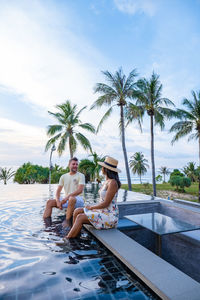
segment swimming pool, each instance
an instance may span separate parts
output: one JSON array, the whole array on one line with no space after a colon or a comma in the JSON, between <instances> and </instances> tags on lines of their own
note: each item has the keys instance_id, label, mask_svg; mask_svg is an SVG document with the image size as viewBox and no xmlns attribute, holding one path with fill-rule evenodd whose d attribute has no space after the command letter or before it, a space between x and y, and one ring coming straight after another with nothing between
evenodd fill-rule
<instances>
[{"instance_id":1,"label":"swimming pool","mask_svg":"<svg viewBox=\"0 0 200 300\"><path fill-rule=\"evenodd\" d=\"M55 209L52 216L53 222L51 227L45 227L42 219L42 215L49 192L47 185L21 185L11 184L6 186L0 185L0 266L0 299L60 299L133 299L137 300L148 299L158 299L151 291L132 274L130 274L124 265L120 262L100 243L92 236L84 230L79 238L71 240L69 244L58 246L55 244L60 241L65 234L62 228L61 223L63 216L63 212ZM98 199L97 190L86 190L86 198L89 203L93 198ZM52 193L55 193L56 186L52 186Z\"/></svg>"}]
</instances>

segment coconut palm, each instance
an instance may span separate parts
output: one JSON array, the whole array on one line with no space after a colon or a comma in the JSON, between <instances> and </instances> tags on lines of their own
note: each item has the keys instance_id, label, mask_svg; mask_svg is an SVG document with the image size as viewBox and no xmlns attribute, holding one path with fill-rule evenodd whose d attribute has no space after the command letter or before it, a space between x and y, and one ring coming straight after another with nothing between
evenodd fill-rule
<instances>
[{"instance_id":1,"label":"coconut palm","mask_svg":"<svg viewBox=\"0 0 200 300\"><path fill-rule=\"evenodd\" d=\"M15 171L12 171L12 168L6 169L8 168L0 168L0 180L4 180L3 181L6 186L8 180L14 176L15 175Z\"/></svg>"},{"instance_id":2,"label":"coconut palm","mask_svg":"<svg viewBox=\"0 0 200 300\"><path fill-rule=\"evenodd\" d=\"M114 107L119 107L120 112L120 116L119 125L121 138L126 170L128 185L129 190L131 190L131 181L129 168L126 148L125 141L125 122L124 109L127 105L127 99L131 98L135 88L136 84L134 81L137 75L135 69L131 71L127 78L123 73L122 68L121 68L113 74L108 71L104 71L102 72L105 77L105 79L108 84L104 83L97 83L93 91L100 94L99 98L95 101L91 108L91 109L96 108L100 108L105 105L109 107L108 111L105 114L102 118L98 126L97 131L99 130L105 120L110 116L113 111Z\"/></svg>"},{"instance_id":3,"label":"coconut palm","mask_svg":"<svg viewBox=\"0 0 200 300\"><path fill-rule=\"evenodd\" d=\"M83 129L93 133L95 133L95 129L93 125L89 123L82 123L80 119L80 115L83 110L87 108L85 106L77 112L77 105L72 105L68 99L66 102L60 105L56 105L58 112L53 113L53 112L48 111L49 114L55 117L59 124L53 125L48 125L47 136L51 137L48 141L46 145L45 150L46 152L57 140L59 143L57 149L59 156L63 153L66 148L68 142L70 158L72 158L77 148L78 141L82 147L86 150L92 151L90 142L82 133L77 130Z\"/></svg>"},{"instance_id":4,"label":"coconut palm","mask_svg":"<svg viewBox=\"0 0 200 300\"><path fill-rule=\"evenodd\" d=\"M143 156L142 152L137 152L132 156L130 157L133 158L129 161L129 165L133 173L134 174L138 174L140 178L140 183L142 184L141 176L145 174L147 172L147 168L149 168L149 165L147 164L148 160L144 158L144 154Z\"/></svg>"},{"instance_id":5,"label":"coconut palm","mask_svg":"<svg viewBox=\"0 0 200 300\"><path fill-rule=\"evenodd\" d=\"M159 170L160 171L158 172L164 176L164 180L163 183L166 183L165 178L165 176L170 174L170 173L169 169L165 166L161 166Z\"/></svg>"},{"instance_id":6,"label":"coconut palm","mask_svg":"<svg viewBox=\"0 0 200 300\"><path fill-rule=\"evenodd\" d=\"M153 72L150 79L148 80L145 78L138 80L137 84L138 90L134 93L134 97L136 100L136 106L138 106L139 110L144 112L140 115L142 115L146 112L150 119L151 146L151 157L152 171L153 191L153 195L156 196L156 189L155 170L154 147L154 125L159 125L162 131L164 128L165 124L164 122L165 118L169 119L176 116L176 112L166 106L170 105L174 106L173 102L166 98L161 98L162 90L162 85L159 80L159 76Z\"/></svg>"},{"instance_id":7,"label":"coconut palm","mask_svg":"<svg viewBox=\"0 0 200 300\"><path fill-rule=\"evenodd\" d=\"M181 138L186 136L189 135L188 140L189 141L195 139L193 140L198 140L199 150L199 167L200 165L200 91L194 92L193 90L191 93L193 97L192 101L186 98L183 99L182 103L186 108L187 110L182 109L178 109L177 112L177 116L182 120L177 122L171 127L170 132L176 132L176 133L172 140L172 144L173 144ZM200 201L200 176L199 178L199 203Z\"/></svg>"},{"instance_id":8,"label":"coconut palm","mask_svg":"<svg viewBox=\"0 0 200 300\"><path fill-rule=\"evenodd\" d=\"M195 163L193 162L189 162L184 168L183 166L183 171L186 176L191 179L192 182L195 182L197 178L196 177L196 170Z\"/></svg>"},{"instance_id":9,"label":"coconut palm","mask_svg":"<svg viewBox=\"0 0 200 300\"><path fill-rule=\"evenodd\" d=\"M89 157L92 156L92 160L88 159L82 159L79 164L79 170L85 174L90 174L90 176L93 181L97 180L100 181L100 177L99 172L100 174L101 167L98 163L98 161L104 161L105 157L98 156L96 152L92 152L90 156L89 154Z\"/></svg>"}]
</instances>

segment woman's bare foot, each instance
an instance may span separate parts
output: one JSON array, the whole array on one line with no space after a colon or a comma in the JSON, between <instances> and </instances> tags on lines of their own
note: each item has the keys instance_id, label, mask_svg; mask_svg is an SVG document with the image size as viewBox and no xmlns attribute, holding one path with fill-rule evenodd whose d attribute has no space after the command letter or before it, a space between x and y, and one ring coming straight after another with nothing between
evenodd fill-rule
<instances>
[{"instance_id":1,"label":"woman's bare foot","mask_svg":"<svg viewBox=\"0 0 200 300\"><path fill-rule=\"evenodd\" d=\"M62 222L62 224L63 228L68 229L70 230L72 226L71 221L66 219Z\"/></svg>"}]
</instances>

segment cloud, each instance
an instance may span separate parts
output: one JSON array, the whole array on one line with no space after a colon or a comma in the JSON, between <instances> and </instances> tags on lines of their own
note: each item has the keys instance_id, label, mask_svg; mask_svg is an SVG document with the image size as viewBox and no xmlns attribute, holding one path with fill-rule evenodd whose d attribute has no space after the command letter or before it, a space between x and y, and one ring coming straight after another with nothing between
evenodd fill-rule
<instances>
[{"instance_id":1,"label":"cloud","mask_svg":"<svg viewBox=\"0 0 200 300\"><path fill-rule=\"evenodd\" d=\"M0 27L3 29L0 33L0 44L4 46L0 48L0 63L1 67L0 76L0 84L15 94L23 95L23 100L33 104L37 106L50 109L56 104L64 101L69 98L76 103L84 104L93 102L94 98L92 89L95 82L95 77L99 77L99 66L103 59L100 53L85 40L81 34L73 34L71 29L70 20L71 20L70 11L65 11L65 19L61 11L58 12L53 5L46 6L42 6L40 1L35 1L26 6L23 1L12 1L0 3Z\"/></svg>"},{"instance_id":2,"label":"cloud","mask_svg":"<svg viewBox=\"0 0 200 300\"><path fill-rule=\"evenodd\" d=\"M126 13L132 15L133 15L139 12L140 13L144 13L150 16L154 16L155 12L156 14L156 9L155 2L151 0L114 0L115 6L116 4L117 9L124 13Z\"/></svg>"},{"instance_id":3,"label":"cloud","mask_svg":"<svg viewBox=\"0 0 200 300\"><path fill-rule=\"evenodd\" d=\"M26 148L32 147L36 147L36 145L41 145L41 141L43 140L43 145L46 141L46 132L44 128L37 127L24 124L4 118L0 118L0 142L9 143L11 148L13 144L14 145L22 145Z\"/></svg>"}]
</instances>

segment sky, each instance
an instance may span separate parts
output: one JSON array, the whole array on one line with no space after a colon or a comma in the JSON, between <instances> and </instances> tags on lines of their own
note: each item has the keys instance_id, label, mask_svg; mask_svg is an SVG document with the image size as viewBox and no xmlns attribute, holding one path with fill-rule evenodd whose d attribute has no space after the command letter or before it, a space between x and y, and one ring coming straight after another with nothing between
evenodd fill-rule
<instances>
[{"instance_id":1,"label":"sky","mask_svg":"<svg viewBox=\"0 0 200 300\"><path fill-rule=\"evenodd\" d=\"M191 92L200 90L200 0L58 0L0 0L0 159L0 166L16 168L29 161L34 164L48 166L50 153L44 151L47 140L47 126L58 123L47 111L56 112L55 105L63 103L68 99L80 109L87 104L87 109L82 112L81 117L82 122L89 122L97 126L107 108L90 110L91 106L99 95L94 93L94 87L97 82L106 82L101 71L108 70L113 73L121 67L126 76L135 68L138 73L138 79L142 77L150 78L153 71L157 73L163 86L162 95L173 101L177 108L183 108L182 103L183 98L192 99ZM198 162L198 141L187 142L187 138L182 138L172 146L171 141L174 135L169 133L169 129L176 120L167 121L163 132L156 126L155 131L155 162L157 171L161 166L166 166L171 169L176 168L183 168L189 161ZM109 155L119 159L119 167L125 176L125 169L122 149L118 126L119 116L119 111L117 107L112 116L104 123L98 135L85 133L91 143L93 150L100 155ZM142 123L143 133L141 133L136 123L130 124L126 130L126 143L128 159L136 152L141 151L150 164L150 120L146 117ZM55 151L52 157L52 162L66 167L69 157L68 147L60 158ZM80 159L88 157L89 153L79 146L76 155Z\"/></svg>"}]
</instances>

